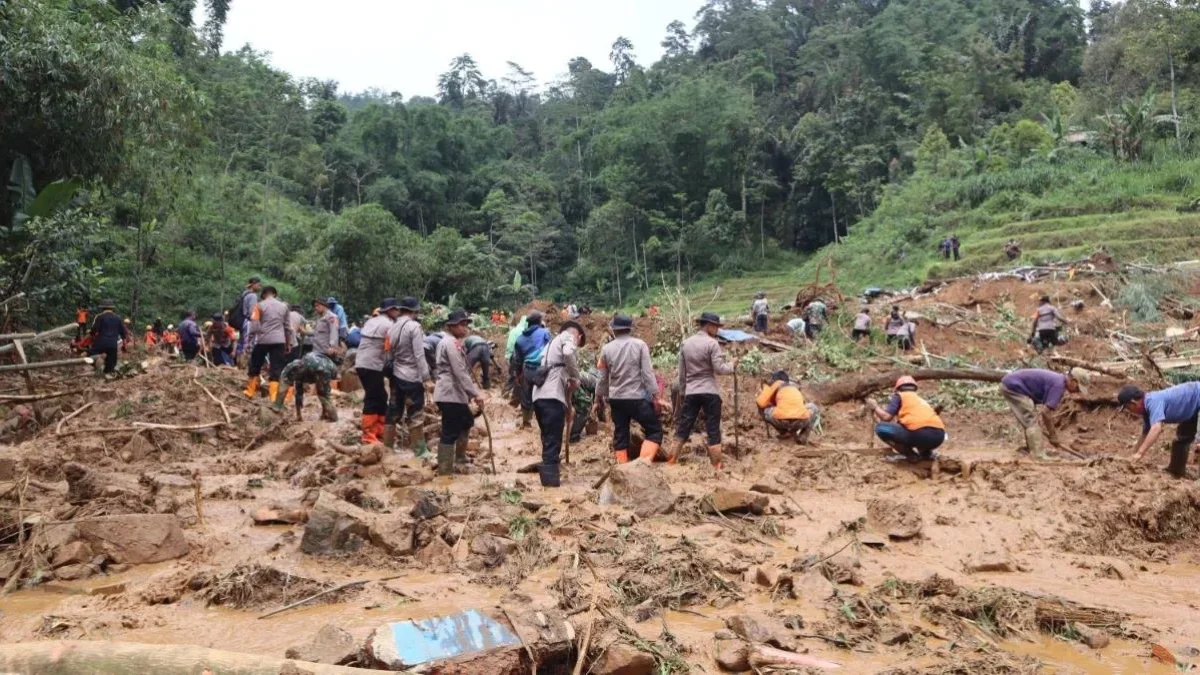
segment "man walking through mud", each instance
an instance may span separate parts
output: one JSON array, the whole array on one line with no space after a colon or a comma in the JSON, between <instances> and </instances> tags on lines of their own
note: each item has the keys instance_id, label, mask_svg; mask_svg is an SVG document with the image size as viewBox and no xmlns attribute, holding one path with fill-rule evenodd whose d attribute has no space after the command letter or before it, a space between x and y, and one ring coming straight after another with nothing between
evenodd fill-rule
<instances>
[{"instance_id":1,"label":"man walking through mud","mask_svg":"<svg viewBox=\"0 0 1200 675\"><path fill-rule=\"evenodd\" d=\"M643 430L644 438L637 458L649 463L653 462L663 441L663 427L657 411L662 408L648 346L644 341L631 335L634 325L631 317L617 314L609 326L615 337L602 348L598 363L599 379L596 392L598 400L608 399L613 421L613 453L617 463L629 462L631 421L637 421Z\"/></svg>"},{"instance_id":2,"label":"man walking through mud","mask_svg":"<svg viewBox=\"0 0 1200 675\"><path fill-rule=\"evenodd\" d=\"M431 372L424 354L424 333L418 320L419 302L415 297L405 297L399 302L397 320L390 326L385 342L385 349L392 361L391 382L391 394L388 406L383 438L384 445L391 448L395 445L396 425L402 421L407 425L407 447L420 457L428 452L424 436L425 383L431 381Z\"/></svg>"},{"instance_id":3,"label":"man walking through mud","mask_svg":"<svg viewBox=\"0 0 1200 675\"><path fill-rule=\"evenodd\" d=\"M1053 305L1048 295L1043 295L1033 318L1033 324L1029 341L1040 354L1044 349L1053 351L1059 342L1059 332L1062 327L1070 322L1057 307Z\"/></svg>"},{"instance_id":4,"label":"man walking through mud","mask_svg":"<svg viewBox=\"0 0 1200 675\"><path fill-rule=\"evenodd\" d=\"M1170 461L1165 470L1173 476L1181 478L1186 477L1186 468L1190 450L1196 439L1198 422L1200 415L1200 382L1189 382L1158 391L1146 392L1133 385L1125 385L1118 393L1118 403L1132 413L1141 415L1143 422L1142 436L1136 450L1130 458L1131 462L1140 462L1162 434L1165 424L1177 424L1175 439L1172 444Z\"/></svg>"},{"instance_id":5,"label":"man walking through mud","mask_svg":"<svg viewBox=\"0 0 1200 675\"><path fill-rule=\"evenodd\" d=\"M259 297L258 293L261 288L261 279L257 276L253 276L248 281L246 287L243 291L235 308L235 313L231 314L232 324L235 330L240 331L235 351L235 359L240 357L245 352L254 348L250 336L250 318L255 307L258 303Z\"/></svg>"},{"instance_id":6,"label":"man walking through mud","mask_svg":"<svg viewBox=\"0 0 1200 675\"><path fill-rule=\"evenodd\" d=\"M89 351L90 355L104 355L103 373L107 375L114 372L118 363L118 350L123 339L126 343L132 340L132 336L120 316L115 313L115 303L105 300L100 305L101 313L94 318L91 330L92 344Z\"/></svg>"},{"instance_id":7,"label":"man walking through mud","mask_svg":"<svg viewBox=\"0 0 1200 675\"><path fill-rule=\"evenodd\" d=\"M1042 434L1036 413L1038 404L1043 406L1040 417L1046 429L1046 435L1051 445L1058 447L1057 431L1052 412L1057 410L1067 393L1077 393L1082 390L1077 379L1072 373L1063 374L1048 370L1031 368L1012 371L1001 380L1000 393L1008 403L1024 435L1026 446L1031 456L1040 460L1049 459L1042 445Z\"/></svg>"},{"instance_id":8,"label":"man walking through mud","mask_svg":"<svg viewBox=\"0 0 1200 675\"><path fill-rule=\"evenodd\" d=\"M274 400L279 390L280 377L285 364L286 353L292 338L289 320L290 307L277 298L277 291L272 285L262 289L262 298L253 309L251 316L250 331L254 346L251 352L248 374L249 377L245 394L247 398L254 398L260 386L260 374L264 365L268 365L269 399Z\"/></svg>"},{"instance_id":9,"label":"man walking through mud","mask_svg":"<svg viewBox=\"0 0 1200 675\"><path fill-rule=\"evenodd\" d=\"M543 314L535 309L527 317L527 327L517 339L509 367L518 373L518 384L520 388L520 401L522 412L521 429L529 428L533 413L533 377L542 362L543 352L551 340L550 332L543 325Z\"/></svg>"},{"instance_id":10,"label":"man walking through mud","mask_svg":"<svg viewBox=\"0 0 1200 675\"><path fill-rule=\"evenodd\" d=\"M676 463L681 448L689 439L701 411L705 414L708 454L713 467L719 470L723 468L723 458L721 428L722 401L717 376L732 374L737 363L736 358L732 365L725 362L723 353L716 337L723 323L716 314L705 312L697 321L701 330L683 342L679 356L679 374L678 387L682 401L678 418L674 441L667 453L668 463Z\"/></svg>"},{"instance_id":11,"label":"man walking through mud","mask_svg":"<svg viewBox=\"0 0 1200 675\"><path fill-rule=\"evenodd\" d=\"M751 314L753 321L755 331L759 333L766 333L768 329L769 311L769 306L765 292L759 291L755 296L751 309Z\"/></svg>"},{"instance_id":12,"label":"man walking through mud","mask_svg":"<svg viewBox=\"0 0 1200 675\"><path fill-rule=\"evenodd\" d=\"M571 403L571 393L581 379L575 351L586 344L586 334L582 326L572 319L563 323L561 331L546 348L539 369L531 378L535 385L533 392L534 409L540 431L542 446L542 460L539 467L540 482L543 487L560 487L560 456L568 407Z\"/></svg>"},{"instance_id":13,"label":"man walking through mud","mask_svg":"<svg viewBox=\"0 0 1200 675\"><path fill-rule=\"evenodd\" d=\"M468 404L473 400L481 409L486 401L472 380L466 361L465 351L461 341L467 334L470 317L464 310L454 310L447 318L445 324L446 336L438 343L436 362L437 378L434 393L434 401L441 412L441 429L437 454L438 474L444 476L453 475L456 464L465 464L467 460L467 444L470 430L474 424L474 416Z\"/></svg>"},{"instance_id":14,"label":"man walking through mud","mask_svg":"<svg viewBox=\"0 0 1200 675\"><path fill-rule=\"evenodd\" d=\"M399 306L394 298L386 298L380 303L379 312L365 323L360 332L360 339L356 354L355 367L364 391L361 425L361 444L379 444L384 433L388 402L388 392L385 371L385 345L388 333L399 314Z\"/></svg>"}]
</instances>

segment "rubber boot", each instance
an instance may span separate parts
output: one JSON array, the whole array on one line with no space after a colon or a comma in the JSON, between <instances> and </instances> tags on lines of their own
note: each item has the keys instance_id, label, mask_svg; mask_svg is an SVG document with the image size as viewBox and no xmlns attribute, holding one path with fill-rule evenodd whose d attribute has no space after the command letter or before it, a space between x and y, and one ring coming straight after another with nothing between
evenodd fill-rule
<instances>
[{"instance_id":1,"label":"rubber boot","mask_svg":"<svg viewBox=\"0 0 1200 675\"><path fill-rule=\"evenodd\" d=\"M1029 428L1025 429L1025 435L1027 447L1032 457L1039 460L1049 459L1042 445L1042 434L1040 428L1034 426Z\"/></svg>"},{"instance_id":2,"label":"rubber boot","mask_svg":"<svg viewBox=\"0 0 1200 675\"><path fill-rule=\"evenodd\" d=\"M449 444L439 443L437 453L438 475L443 476L451 476L454 472L455 445Z\"/></svg>"},{"instance_id":3,"label":"rubber boot","mask_svg":"<svg viewBox=\"0 0 1200 675\"><path fill-rule=\"evenodd\" d=\"M282 395L277 391L276 394L272 399L272 405L275 410L282 411L287 403L290 402L290 395L293 390L289 387L286 394Z\"/></svg>"},{"instance_id":4,"label":"rubber boot","mask_svg":"<svg viewBox=\"0 0 1200 675\"><path fill-rule=\"evenodd\" d=\"M683 443L677 440L672 440L666 448L666 461L668 465L676 465L678 462L679 453L683 444Z\"/></svg>"},{"instance_id":5,"label":"rubber boot","mask_svg":"<svg viewBox=\"0 0 1200 675\"><path fill-rule=\"evenodd\" d=\"M1172 443L1171 452L1171 456L1169 464L1166 468L1167 472L1176 477L1181 478L1186 477L1186 468L1192 442L1190 439L1177 439Z\"/></svg>"},{"instance_id":6,"label":"rubber boot","mask_svg":"<svg viewBox=\"0 0 1200 675\"><path fill-rule=\"evenodd\" d=\"M331 380L330 385L331 391L340 391L340 379Z\"/></svg>"},{"instance_id":7,"label":"rubber boot","mask_svg":"<svg viewBox=\"0 0 1200 675\"><path fill-rule=\"evenodd\" d=\"M249 378L246 388L243 393L247 398L252 399L256 396L260 386L260 380L258 376Z\"/></svg>"},{"instance_id":8,"label":"rubber boot","mask_svg":"<svg viewBox=\"0 0 1200 675\"><path fill-rule=\"evenodd\" d=\"M326 396L321 396L319 399L322 411L321 416L322 421L336 422L338 419L337 411L330 397Z\"/></svg>"},{"instance_id":9,"label":"rubber boot","mask_svg":"<svg viewBox=\"0 0 1200 675\"><path fill-rule=\"evenodd\" d=\"M522 409L522 421L520 427L522 429L528 429L531 427L531 423L533 415L533 410L528 410Z\"/></svg>"},{"instance_id":10,"label":"rubber boot","mask_svg":"<svg viewBox=\"0 0 1200 675\"><path fill-rule=\"evenodd\" d=\"M279 391L280 386L278 381L273 381L268 383L268 396L269 400L273 401L277 398Z\"/></svg>"},{"instance_id":11,"label":"rubber boot","mask_svg":"<svg viewBox=\"0 0 1200 675\"><path fill-rule=\"evenodd\" d=\"M647 463L652 464L657 456L660 444L656 442L645 439L641 445L638 459Z\"/></svg>"},{"instance_id":12,"label":"rubber boot","mask_svg":"<svg viewBox=\"0 0 1200 675\"><path fill-rule=\"evenodd\" d=\"M368 445L379 443L379 439L376 435L375 430L375 426L377 415L373 414L362 414L361 423L362 432L360 440L361 444Z\"/></svg>"},{"instance_id":13,"label":"rubber boot","mask_svg":"<svg viewBox=\"0 0 1200 675\"><path fill-rule=\"evenodd\" d=\"M459 464L466 464L470 461L467 452L468 438L464 436L459 438L454 444L455 452L455 462Z\"/></svg>"},{"instance_id":14,"label":"rubber boot","mask_svg":"<svg viewBox=\"0 0 1200 675\"><path fill-rule=\"evenodd\" d=\"M408 446L417 458L424 458L430 454L430 450L426 442L423 423L415 422L408 425Z\"/></svg>"},{"instance_id":15,"label":"rubber boot","mask_svg":"<svg viewBox=\"0 0 1200 675\"><path fill-rule=\"evenodd\" d=\"M812 427L811 425L804 428L795 434L794 439L795 443L799 445L806 445L808 442Z\"/></svg>"},{"instance_id":16,"label":"rubber boot","mask_svg":"<svg viewBox=\"0 0 1200 675\"><path fill-rule=\"evenodd\" d=\"M617 450L613 452L616 463L620 464L624 464L629 462L628 454L628 450Z\"/></svg>"},{"instance_id":17,"label":"rubber boot","mask_svg":"<svg viewBox=\"0 0 1200 675\"><path fill-rule=\"evenodd\" d=\"M723 469L723 449L719 444L714 446L709 446L708 451L709 457L713 467L718 470Z\"/></svg>"},{"instance_id":18,"label":"rubber boot","mask_svg":"<svg viewBox=\"0 0 1200 675\"><path fill-rule=\"evenodd\" d=\"M381 436L381 440L384 446L394 450L395 446L396 427L394 423L388 423L386 421Z\"/></svg>"}]
</instances>

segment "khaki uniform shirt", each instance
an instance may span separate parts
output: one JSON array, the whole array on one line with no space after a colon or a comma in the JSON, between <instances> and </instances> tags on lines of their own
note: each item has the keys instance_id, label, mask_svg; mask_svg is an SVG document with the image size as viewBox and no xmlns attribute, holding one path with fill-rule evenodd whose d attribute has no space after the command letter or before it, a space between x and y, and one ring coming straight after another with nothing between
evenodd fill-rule
<instances>
[{"instance_id":1,"label":"khaki uniform shirt","mask_svg":"<svg viewBox=\"0 0 1200 675\"><path fill-rule=\"evenodd\" d=\"M543 355L542 365L550 367L545 384L540 387L534 387L533 400L553 399L569 406L570 402L567 394L570 381L579 381L579 372L576 355L577 346L574 334L568 331L563 331L550 342Z\"/></svg>"},{"instance_id":2,"label":"khaki uniform shirt","mask_svg":"<svg viewBox=\"0 0 1200 675\"><path fill-rule=\"evenodd\" d=\"M265 345L290 344L289 309L288 305L273 297L261 301L256 305L251 315L251 335L256 336L256 344Z\"/></svg>"},{"instance_id":3,"label":"khaki uniform shirt","mask_svg":"<svg viewBox=\"0 0 1200 675\"><path fill-rule=\"evenodd\" d=\"M382 371L385 364L384 346L388 332L393 324L392 319L385 314L381 314L367 321L360 331L361 340L356 354L355 367L359 368Z\"/></svg>"},{"instance_id":4,"label":"khaki uniform shirt","mask_svg":"<svg viewBox=\"0 0 1200 675\"><path fill-rule=\"evenodd\" d=\"M437 378L433 398L435 402L468 404L470 400L479 396L479 392L475 386L466 363L465 353L459 340L448 334L438 343L436 362Z\"/></svg>"},{"instance_id":5,"label":"khaki uniform shirt","mask_svg":"<svg viewBox=\"0 0 1200 675\"><path fill-rule=\"evenodd\" d=\"M599 364L600 376L596 395L616 400L634 400L641 399L648 395L652 398L657 394L657 384L651 362L650 352L645 342L623 333L602 348Z\"/></svg>"},{"instance_id":6,"label":"khaki uniform shirt","mask_svg":"<svg viewBox=\"0 0 1200 675\"><path fill-rule=\"evenodd\" d=\"M697 394L720 394L721 390L716 379L718 374L729 374L733 372L733 367L725 362L723 353L717 340L706 333L699 332L685 340L681 347L679 359L679 385L681 396Z\"/></svg>"},{"instance_id":7,"label":"khaki uniform shirt","mask_svg":"<svg viewBox=\"0 0 1200 675\"><path fill-rule=\"evenodd\" d=\"M424 345L425 335L418 321L411 317L400 317L389 329L384 347L390 352L393 362L393 374L397 379L411 383L422 383L432 379L425 356Z\"/></svg>"}]
</instances>

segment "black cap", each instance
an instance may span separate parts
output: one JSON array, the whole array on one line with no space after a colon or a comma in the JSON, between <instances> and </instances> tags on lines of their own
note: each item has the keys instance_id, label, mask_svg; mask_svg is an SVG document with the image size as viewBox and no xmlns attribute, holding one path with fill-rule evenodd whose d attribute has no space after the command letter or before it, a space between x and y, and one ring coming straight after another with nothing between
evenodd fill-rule
<instances>
[{"instance_id":1,"label":"black cap","mask_svg":"<svg viewBox=\"0 0 1200 675\"><path fill-rule=\"evenodd\" d=\"M1117 399L1120 405L1124 406L1133 401L1139 401L1144 399L1145 394L1143 390L1133 385L1125 385L1120 390L1118 394Z\"/></svg>"},{"instance_id":2,"label":"black cap","mask_svg":"<svg viewBox=\"0 0 1200 675\"><path fill-rule=\"evenodd\" d=\"M788 383L790 382L790 378L787 372L782 370L774 372L771 376L770 382L781 382Z\"/></svg>"},{"instance_id":3,"label":"black cap","mask_svg":"<svg viewBox=\"0 0 1200 675\"><path fill-rule=\"evenodd\" d=\"M471 316L464 310L460 310L451 311L445 322L446 326L458 325L471 322Z\"/></svg>"},{"instance_id":4,"label":"black cap","mask_svg":"<svg viewBox=\"0 0 1200 675\"><path fill-rule=\"evenodd\" d=\"M712 324L719 327L725 325L717 314L710 312L703 312L697 321L698 324Z\"/></svg>"},{"instance_id":5,"label":"black cap","mask_svg":"<svg viewBox=\"0 0 1200 675\"><path fill-rule=\"evenodd\" d=\"M567 321L562 324L560 332L573 328L580 334L580 339L579 346L582 346L586 344L586 331L577 321Z\"/></svg>"},{"instance_id":6,"label":"black cap","mask_svg":"<svg viewBox=\"0 0 1200 675\"><path fill-rule=\"evenodd\" d=\"M1052 301L1049 295L1042 295L1040 299L1040 302L1044 303L1048 303Z\"/></svg>"},{"instance_id":7,"label":"black cap","mask_svg":"<svg viewBox=\"0 0 1200 675\"><path fill-rule=\"evenodd\" d=\"M396 309L399 307L395 299L396 298L386 298L379 304L379 310L381 313L392 309Z\"/></svg>"},{"instance_id":8,"label":"black cap","mask_svg":"<svg viewBox=\"0 0 1200 675\"><path fill-rule=\"evenodd\" d=\"M400 310L416 312L419 311L420 306L418 300L414 297L410 296L406 296L399 301L398 306Z\"/></svg>"},{"instance_id":9,"label":"black cap","mask_svg":"<svg viewBox=\"0 0 1200 675\"><path fill-rule=\"evenodd\" d=\"M214 322L224 322L224 315L221 313L213 313L211 316L211 320Z\"/></svg>"},{"instance_id":10,"label":"black cap","mask_svg":"<svg viewBox=\"0 0 1200 675\"><path fill-rule=\"evenodd\" d=\"M543 313L537 310L532 310L527 316L527 324L541 325L543 321Z\"/></svg>"},{"instance_id":11,"label":"black cap","mask_svg":"<svg viewBox=\"0 0 1200 675\"><path fill-rule=\"evenodd\" d=\"M627 315L618 314L613 317L609 327L615 332L618 331L629 331L633 329L634 325L633 319Z\"/></svg>"}]
</instances>

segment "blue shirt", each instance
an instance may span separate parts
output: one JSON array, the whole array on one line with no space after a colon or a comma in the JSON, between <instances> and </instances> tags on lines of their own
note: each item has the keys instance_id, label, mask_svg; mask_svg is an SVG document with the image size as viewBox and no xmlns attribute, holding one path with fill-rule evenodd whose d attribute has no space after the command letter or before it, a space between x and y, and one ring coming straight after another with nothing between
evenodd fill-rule
<instances>
[{"instance_id":1,"label":"blue shirt","mask_svg":"<svg viewBox=\"0 0 1200 675\"><path fill-rule=\"evenodd\" d=\"M1200 382L1189 382L1159 391L1146 393L1144 401L1145 410L1143 414L1144 425L1143 434L1147 433L1153 424L1164 423L1177 424L1194 421L1200 411Z\"/></svg>"},{"instance_id":2,"label":"blue shirt","mask_svg":"<svg viewBox=\"0 0 1200 675\"><path fill-rule=\"evenodd\" d=\"M535 324L528 327L518 339L515 348L514 356L520 359L526 364L536 366L540 364L545 347L551 342L550 332L544 326Z\"/></svg>"}]
</instances>

